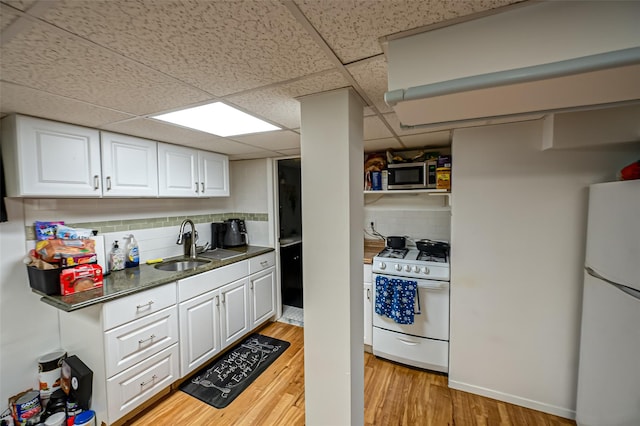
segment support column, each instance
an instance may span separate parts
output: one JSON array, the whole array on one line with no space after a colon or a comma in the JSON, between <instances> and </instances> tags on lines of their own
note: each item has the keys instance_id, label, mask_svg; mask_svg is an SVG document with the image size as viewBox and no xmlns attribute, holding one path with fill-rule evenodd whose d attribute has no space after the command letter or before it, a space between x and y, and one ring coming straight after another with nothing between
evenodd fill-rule
<instances>
[{"instance_id":1,"label":"support column","mask_svg":"<svg viewBox=\"0 0 640 426\"><path fill-rule=\"evenodd\" d=\"M363 105L359 97L349 88L301 98L302 211L303 237L305 384L306 422L307 426L344 425L364 425L364 371L362 262L363 254Z\"/></svg>"}]
</instances>

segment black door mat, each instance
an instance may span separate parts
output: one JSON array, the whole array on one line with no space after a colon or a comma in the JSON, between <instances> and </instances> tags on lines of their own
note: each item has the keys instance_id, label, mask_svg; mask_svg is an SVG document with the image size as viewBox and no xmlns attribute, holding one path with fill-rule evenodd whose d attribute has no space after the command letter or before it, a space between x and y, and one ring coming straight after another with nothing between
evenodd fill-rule
<instances>
[{"instance_id":1,"label":"black door mat","mask_svg":"<svg viewBox=\"0 0 640 426\"><path fill-rule=\"evenodd\" d=\"M288 342L255 333L240 342L222 356L197 372L189 381L185 381L180 387L181 390L194 397L217 408L223 408L227 406L291 345Z\"/></svg>"}]
</instances>

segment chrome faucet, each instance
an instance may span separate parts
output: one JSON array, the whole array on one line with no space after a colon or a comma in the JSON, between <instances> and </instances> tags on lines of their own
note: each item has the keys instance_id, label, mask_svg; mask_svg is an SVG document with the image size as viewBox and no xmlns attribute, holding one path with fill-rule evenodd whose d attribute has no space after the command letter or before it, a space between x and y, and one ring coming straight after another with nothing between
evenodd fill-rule
<instances>
[{"instance_id":1,"label":"chrome faucet","mask_svg":"<svg viewBox=\"0 0 640 426\"><path fill-rule=\"evenodd\" d=\"M193 259L196 259L196 237L195 239L196 232L194 223L189 219L184 219L180 226L178 238L176 244L181 245L183 244L184 229L186 224L190 224L191 228L191 237L190 239L191 243L189 248L185 247L185 255L186 255Z\"/></svg>"}]
</instances>

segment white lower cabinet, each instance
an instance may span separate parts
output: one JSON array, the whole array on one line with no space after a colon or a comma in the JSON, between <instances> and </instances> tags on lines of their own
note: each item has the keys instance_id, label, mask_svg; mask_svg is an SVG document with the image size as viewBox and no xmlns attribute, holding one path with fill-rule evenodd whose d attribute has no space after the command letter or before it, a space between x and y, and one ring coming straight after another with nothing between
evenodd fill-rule
<instances>
[{"instance_id":1,"label":"white lower cabinet","mask_svg":"<svg viewBox=\"0 0 640 426\"><path fill-rule=\"evenodd\" d=\"M185 377L232 343L240 338L250 330L250 323L248 289L248 261L242 261L178 281L180 343L180 376Z\"/></svg>"},{"instance_id":2,"label":"white lower cabinet","mask_svg":"<svg viewBox=\"0 0 640 426\"><path fill-rule=\"evenodd\" d=\"M364 267L364 344L370 346L372 345L373 323L373 300L372 277L372 265L365 264Z\"/></svg>"},{"instance_id":3,"label":"white lower cabinet","mask_svg":"<svg viewBox=\"0 0 640 426\"><path fill-rule=\"evenodd\" d=\"M112 424L174 382L179 379L178 316L176 301L176 283L170 283L108 302L69 312L60 312L61 346L70 354L74 354L93 371L93 392L91 408L96 412L97 424Z\"/></svg>"},{"instance_id":4,"label":"white lower cabinet","mask_svg":"<svg viewBox=\"0 0 640 426\"><path fill-rule=\"evenodd\" d=\"M75 311L60 313L61 346L71 355L77 355L93 372L93 392L91 408L96 412L97 424L107 425L124 421L123 417L175 382L192 372L274 315L275 305L274 253L271 252L167 284L101 304L92 305Z\"/></svg>"},{"instance_id":5,"label":"white lower cabinet","mask_svg":"<svg viewBox=\"0 0 640 426\"><path fill-rule=\"evenodd\" d=\"M107 379L108 411L109 419L119 419L175 381L179 378L178 360L179 356L178 345L174 344L117 375Z\"/></svg>"}]
</instances>

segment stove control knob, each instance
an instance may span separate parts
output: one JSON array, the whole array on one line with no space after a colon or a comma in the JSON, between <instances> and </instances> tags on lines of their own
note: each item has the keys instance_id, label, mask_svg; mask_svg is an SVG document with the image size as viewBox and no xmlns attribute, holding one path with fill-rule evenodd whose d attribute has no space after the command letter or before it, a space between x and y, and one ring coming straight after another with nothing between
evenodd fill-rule
<instances>
[{"instance_id":1,"label":"stove control knob","mask_svg":"<svg viewBox=\"0 0 640 426\"><path fill-rule=\"evenodd\" d=\"M422 268L422 272L425 274L429 274L430 272L429 268L425 266L425 267Z\"/></svg>"},{"instance_id":2,"label":"stove control knob","mask_svg":"<svg viewBox=\"0 0 640 426\"><path fill-rule=\"evenodd\" d=\"M406 272L410 272L411 270L411 266L409 265L405 265L405 268L404 268Z\"/></svg>"},{"instance_id":3,"label":"stove control knob","mask_svg":"<svg viewBox=\"0 0 640 426\"><path fill-rule=\"evenodd\" d=\"M413 266L413 271L414 273L418 273L420 268L417 266Z\"/></svg>"},{"instance_id":4,"label":"stove control knob","mask_svg":"<svg viewBox=\"0 0 640 426\"><path fill-rule=\"evenodd\" d=\"M399 264L395 264L395 269L396 271L400 271L402 270L402 266Z\"/></svg>"},{"instance_id":5,"label":"stove control knob","mask_svg":"<svg viewBox=\"0 0 640 426\"><path fill-rule=\"evenodd\" d=\"M379 269L382 270L386 269L386 264L384 262L380 262L379 265Z\"/></svg>"}]
</instances>

